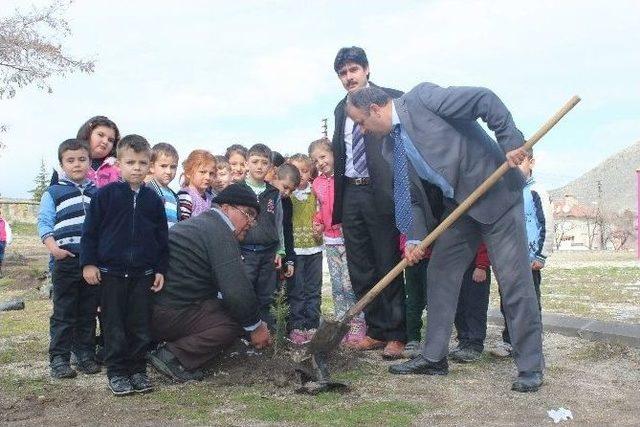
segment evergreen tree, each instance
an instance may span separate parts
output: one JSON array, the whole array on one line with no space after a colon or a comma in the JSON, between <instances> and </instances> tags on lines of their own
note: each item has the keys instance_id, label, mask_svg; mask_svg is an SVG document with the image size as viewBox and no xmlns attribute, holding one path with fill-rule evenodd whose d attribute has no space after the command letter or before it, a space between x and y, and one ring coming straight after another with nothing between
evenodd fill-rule
<instances>
[{"instance_id":1,"label":"evergreen tree","mask_svg":"<svg viewBox=\"0 0 640 427\"><path fill-rule=\"evenodd\" d=\"M36 185L33 189L28 191L32 194L33 201L40 201L42 195L47 189L49 185L48 172L46 164L43 157L39 170L39 171L34 181Z\"/></svg>"},{"instance_id":2,"label":"evergreen tree","mask_svg":"<svg viewBox=\"0 0 640 427\"><path fill-rule=\"evenodd\" d=\"M270 309L271 314L274 316L275 322L274 340L273 343L274 355L278 355L281 351L285 349L287 344L286 333L287 319L290 313L289 303L287 305L286 286L283 284L277 292L275 298L274 302Z\"/></svg>"}]
</instances>

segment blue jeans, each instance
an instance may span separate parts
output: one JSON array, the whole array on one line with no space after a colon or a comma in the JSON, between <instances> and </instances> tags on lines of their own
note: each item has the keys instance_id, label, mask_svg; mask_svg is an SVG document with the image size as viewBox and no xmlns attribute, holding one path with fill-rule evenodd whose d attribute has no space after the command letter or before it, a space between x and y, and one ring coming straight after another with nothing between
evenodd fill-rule
<instances>
[{"instance_id":1,"label":"blue jeans","mask_svg":"<svg viewBox=\"0 0 640 427\"><path fill-rule=\"evenodd\" d=\"M6 244L6 242L0 242L0 268L1 268L4 257L5 250Z\"/></svg>"}]
</instances>

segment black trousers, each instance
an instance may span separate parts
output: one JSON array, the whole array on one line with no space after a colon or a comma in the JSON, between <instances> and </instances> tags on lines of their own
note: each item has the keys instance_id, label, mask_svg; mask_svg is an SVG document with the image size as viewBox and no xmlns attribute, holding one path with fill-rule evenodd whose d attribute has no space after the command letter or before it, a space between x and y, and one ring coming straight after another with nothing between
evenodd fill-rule
<instances>
[{"instance_id":1,"label":"black trousers","mask_svg":"<svg viewBox=\"0 0 640 427\"><path fill-rule=\"evenodd\" d=\"M287 297L290 308L289 324L291 329L308 329L317 328L319 324L321 309L322 267L322 252L310 255L300 255L296 256L295 272L293 277L287 279Z\"/></svg>"},{"instance_id":2,"label":"black trousers","mask_svg":"<svg viewBox=\"0 0 640 427\"><path fill-rule=\"evenodd\" d=\"M128 376L146 370L146 354L151 343L150 330L151 304L151 292L150 288L153 284L155 276L151 275L136 277L120 277L102 273L101 311L102 315L101 325L104 329L105 362L108 377L119 376Z\"/></svg>"},{"instance_id":3,"label":"black trousers","mask_svg":"<svg viewBox=\"0 0 640 427\"><path fill-rule=\"evenodd\" d=\"M481 282L477 282L473 281L472 276L475 269L475 262L467 270L463 277L454 323L456 328L458 342L461 347L470 347L480 352L484 350L484 342L486 337L487 319L487 313L489 302L491 275L490 269L487 269L487 276L485 281Z\"/></svg>"},{"instance_id":4,"label":"black trousers","mask_svg":"<svg viewBox=\"0 0 640 427\"><path fill-rule=\"evenodd\" d=\"M352 285L355 295L359 299L369 290L400 261L399 239L393 215L386 215L381 212L375 201L373 189L370 185L358 186L348 183L344 189L343 226L348 268ZM366 334L372 338L384 341L398 340L406 342L404 279L400 274L382 293L364 309L365 318L368 330Z\"/></svg>"},{"instance_id":5,"label":"black trousers","mask_svg":"<svg viewBox=\"0 0 640 427\"><path fill-rule=\"evenodd\" d=\"M541 270L532 270L533 282L538 303L538 307L541 314L541 293L540 289L541 279ZM511 343L511 340L506 322L502 334L503 341L507 343ZM502 303L502 296L501 298L500 309L504 319L505 314L504 309Z\"/></svg>"},{"instance_id":6,"label":"black trousers","mask_svg":"<svg viewBox=\"0 0 640 427\"><path fill-rule=\"evenodd\" d=\"M80 361L94 356L95 317L98 304L99 286L88 285L83 278L78 257L68 257L59 261L55 261L52 274L53 290L53 312L50 318L50 340L49 353L50 359L61 355L68 362L72 349Z\"/></svg>"},{"instance_id":7,"label":"black trousers","mask_svg":"<svg viewBox=\"0 0 640 427\"><path fill-rule=\"evenodd\" d=\"M275 248L270 250L256 251L241 250L244 261L245 270L249 279L253 286L259 303L259 310L261 319L268 324L271 329L275 326L275 321L270 311L275 299L275 293L277 289L277 274L274 263L276 252Z\"/></svg>"}]
</instances>

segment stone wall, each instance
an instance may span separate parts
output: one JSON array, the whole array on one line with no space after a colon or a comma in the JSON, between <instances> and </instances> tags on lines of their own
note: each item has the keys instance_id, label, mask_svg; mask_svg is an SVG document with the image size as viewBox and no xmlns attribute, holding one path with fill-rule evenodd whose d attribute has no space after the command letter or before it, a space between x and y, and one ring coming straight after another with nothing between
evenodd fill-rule
<instances>
[{"instance_id":1,"label":"stone wall","mask_svg":"<svg viewBox=\"0 0 640 427\"><path fill-rule=\"evenodd\" d=\"M0 211L2 216L11 224L17 222L35 224L37 220L38 211L39 207L39 203L28 199L0 199Z\"/></svg>"}]
</instances>

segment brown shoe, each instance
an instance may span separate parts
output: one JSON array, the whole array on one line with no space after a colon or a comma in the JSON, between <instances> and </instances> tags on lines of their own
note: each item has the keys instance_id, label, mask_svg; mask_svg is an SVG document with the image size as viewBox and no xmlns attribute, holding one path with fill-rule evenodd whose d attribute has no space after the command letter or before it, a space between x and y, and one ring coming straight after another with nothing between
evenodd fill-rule
<instances>
[{"instance_id":1,"label":"brown shoe","mask_svg":"<svg viewBox=\"0 0 640 427\"><path fill-rule=\"evenodd\" d=\"M403 355L405 347L405 343L398 341L388 341L383 351L382 358L388 360L393 360L403 358Z\"/></svg>"},{"instance_id":2,"label":"brown shoe","mask_svg":"<svg viewBox=\"0 0 640 427\"><path fill-rule=\"evenodd\" d=\"M383 348L385 344L383 341L377 340L366 335L363 339L357 342L349 344L348 347L352 349L361 351L366 350L371 350Z\"/></svg>"}]
</instances>

